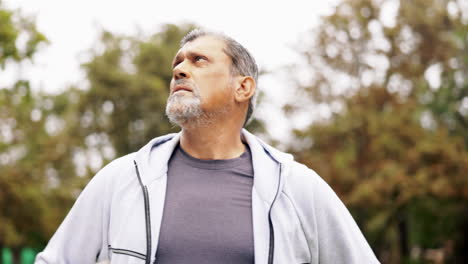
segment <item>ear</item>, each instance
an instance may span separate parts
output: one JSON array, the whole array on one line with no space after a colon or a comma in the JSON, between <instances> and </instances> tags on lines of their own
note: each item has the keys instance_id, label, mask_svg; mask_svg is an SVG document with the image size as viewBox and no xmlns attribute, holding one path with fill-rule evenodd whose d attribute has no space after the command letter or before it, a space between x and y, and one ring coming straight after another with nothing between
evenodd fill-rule
<instances>
[{"instance_id":1,"label":"ear","mask_svg":"<svg viewBox=\"0 0 468 264\"><path fill-rule=\"evenodd\" d=\"M248 101L255 94L256 86L255 80L252 77L248 76L241 76L236 80L236 84L234 93L236 102L241 103Z\"/></svg>"}]
</instances>

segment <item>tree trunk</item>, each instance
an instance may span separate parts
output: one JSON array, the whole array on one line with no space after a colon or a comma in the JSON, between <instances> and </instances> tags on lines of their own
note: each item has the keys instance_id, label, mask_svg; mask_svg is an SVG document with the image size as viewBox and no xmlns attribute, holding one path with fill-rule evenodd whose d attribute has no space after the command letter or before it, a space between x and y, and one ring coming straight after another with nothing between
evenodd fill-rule
<instances>
[{"instance_id":1,"label":"tree trunk","mask_svg":"<svg viewBox=\"0 0 468 264\"><path fill-rule=\"evenodd\" d=\"M4 258L3 254L4 244L2 243L0 243L0 264L3 264L3 256Z\"/></svg>"},{"instance_id":2,"label":"tree trunk","mask_svg":"<svg viewBox=\"0 0 468 264\"><path fill-rule=\"evenodd\" d=\"M467 240L468 236L468 207L466 207L462 210L464 221L462 221L461 225L459 230L461 235L458 238L456 242L454 256L455 254L455 262L453 263L468 263L468 244Z\"/></svg>"},{"instance_id":3,"label":"tree trunk","mask_svg":"<svg viewBox=\"0 0 468 264\"><path fill-rule=\"evenodd\" d=\"M21 247L12 247L11 250L12 250L13 260L13 264L20 264Z\"/></svg>"},{"instance_id":4,"label":"tree trunk","mask_svg":"<svg viewBox=\"0 0 468 264\"><path fill-rule=\"evenodd\" d=\"M399 239L400 253L403 260L404 260L408 259L409 255L408 231L407 221L406 218L406 214L402 213L399 218L398 221Z\"/></svg>"}]
</instances>

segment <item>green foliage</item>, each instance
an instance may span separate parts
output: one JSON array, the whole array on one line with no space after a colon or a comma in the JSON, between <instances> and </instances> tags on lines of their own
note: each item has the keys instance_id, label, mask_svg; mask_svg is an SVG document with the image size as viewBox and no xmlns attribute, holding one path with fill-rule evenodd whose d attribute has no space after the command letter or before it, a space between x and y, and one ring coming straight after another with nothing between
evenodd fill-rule
<instances>
[{"instance_id":1,"label":"green foliage","mask_svg":"<svg viewBox=\"0 0 468 264\"><path fill-rule=\"evenodd\" d=\"M116 36L108 32L102 32L101 44L104 50L102 53L94 52L93 59L88 63L84 65L90 84L88 89L80 97L77 110L80 116L77 129L77 137L84 138L94 135L100 135L107 138L114 149L117 156L123 155L137 150L152 138L175 130L168 121L165 115L165 106L169 91L168 87L172 76L171 63L174 55L179 48L179 41L194 26L188 25L180 27L173 25L167 25L162 31L146 39L140 39L122 36Z\"/></svg>"},{"instance_id":2,"label":"green foliage","mask_svg":"<svg viewBox=\"0 0 468 264\"><path fill-rule=\"evenodd\" d=\"M32 58L37 49L39 44L46 42L45 36L41 33L37 31L33 20L24 17L17 11L13 11L3 8L1 1L0 4L0 64L1 68L5 68L5 63L9 60L19 62L27 58ZM23 38L23 45L19 46L18 39Z\"/></svg>"},{"instance_id":3,"label":"green foliage","mask_svg":"<svg viewBox=\"0 0 468 264\"><path fill-rule=\"evenodd\" d=\"M352 211L383 262L396 263L409 258L409 253L412 248L442 247L451 240L462 245L464 239L453 230L462 229L466 219L462 217L468 201L468 179L465 174L468 169L467 135L468 65L468 24L466 18L468 11L460 2L436 0L400 1L372 0L345 1L340 3L332 14L324 18L310 46L304 46L303 52L309 63L312 79L308 84L301 88L301 97L296 99L300 104L288 106L289 111L314 102L329 106L331 117L311 124L306 129L295 131L299 142L312 142L307 146L295 149L298 159L313 168L329 182ZM429 228L424 223L434 223L452 217L452 222L443 221L446 226L439 228ZM392 24L391 3L399 3Z\"/></svg>"},{"instance_id":4,"label":"green foliage","mask_svg":"<svg viewBox=\"0 0 468 264\"><path fill-rule=\"evenodd\" d=\"M27 243L34 246L44 242L37 234L43 231L42 215L49 213L46 200L49 195L44 191L45 182L41 172L48 163L37 165L44 157L42 147L48 145L49 138L44 128L44 119L31 120L31 112L36 111L37 117L41 116L40 110L36 109L42 99L31 91L28 81L18 80L13 86L0 89L0 209L0 244L15 247ZM0 1L0 65L4 68L7 63L19 63L26 59L31 59L40 44L46 42L45 36L37 31L32 20L21 16L19 12L5 9Z\"/></svg>"},{"instance_id":5,"label":"green foliage","mask_svg":"<svg viewBox=\"0 0 468 264\"><path fill-rule=\"evenodd\" d=\"M55 231L58 225L63 219L64 214L70 207L74 199L73 193L79 191L82 186L83 179L76 177L73 158L74 146L77 140L69 136L68 130L65 119L69 114L69 110L60 104L69 104L70 100L59 96L51 96L33 92L27 81L18 81L12 88L0 90L0 118L1 122L0 155L0 190L1 223L0 228L0 244L16 248L25 245L36 247L42 246Z\"/></svg>"}]
</instances>

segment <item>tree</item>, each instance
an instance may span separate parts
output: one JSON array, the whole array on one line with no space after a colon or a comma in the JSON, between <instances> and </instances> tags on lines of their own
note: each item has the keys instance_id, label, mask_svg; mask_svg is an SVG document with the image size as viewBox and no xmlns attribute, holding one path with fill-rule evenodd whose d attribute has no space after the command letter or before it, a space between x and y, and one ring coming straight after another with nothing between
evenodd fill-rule
<instances>
[{"instance_id":1,"label":"tree","mask_svg":"<svg viewBox=\"0 0 468 264\"><path fill-rule=\"evenodd\" d=\"M0 146L0 161L2 165L0 171L0 185L1 189L0 198L1 215L0 238L1 244L19 250L22 246L29 245L35 247L41 247L54 231L50 226L55 226L59 223L63 211L68 207L58 206L55 201L67 197L63 195L64 190L58 187L71 186L68 182L63 183L59 181L58 174L62 172L65 176L72 166L72 161L66 153L71 150L66 147L67 142L64 134L58 136L59 111L51 105L53 101L44 95L34 93L30 87L28 81L19 81L11 88L0 90L0 115L2 134L2 138ZM68 203L72 202L69 194Z\"/></svg>"},{"instance_id":2,"label":"tree","mask_svg":"<svg viewBox=\"0 0 468 264\"><path fill-rule=\"evenodd\" d=\"M305 129L295 131L300 146L294 149L298 158L318 171L333 187L350 208L383 262L393 263L409 258L410 249L418 247L426 248L440 247L453 240L457 245L463 245L463 235L458 232L466 221L468 194L468 180L465 175L468 165L466 126L467 121L468 63L467 59L468 49L468 12L461 2L436 0L424 1L362 0L354 1L340 1L332 14L324 17L321 25L303 52L307 60L312 78L299 91L298 105L288 105L285 109L292 112L303 105L320 104L328 106L330 116L312 123ZM423 224L428 221L436 222L449 216L453 218L438 229ZM458 250L455 255L462 261L463 250Z\"/></svg>"},{"instance_id":3,"label":"tree","mask_svg":"<svg viewBox=\"0 0 468 264\"><path fill-rule=\"evenodd\" d=\"M1 68L5 69L6 63L10 61L18 63L26 59L31 59L38 49L39 44L46 42L46 38L42 33L38 32L35 26L34 21L29 18L23 16L17 11L12 11L3 7L3 3L0 2L0 64ZM25 38L24 44L20 46L17 40L21 37Z\"/></svg>"},{"instance_id":4,"label":"tree","mask_svg":"<svg viewBox=\"0 0 468 264\"><path fill-rule=\"evenodd\" d=\"M103 53L95 52L91 61L83 65L89 81L89 88L80 95L77 111L80 116L77 125L77 136L91 142L93 137L102 139L97 141L110 144L117 156L123 155L137 150L155 136L174 131L165 115L165 106L168 95L168 89L172 74L171 68L172 56L178 51L180 39L194 26L188 25L180 27L173 25L166 25L161 32L155 34L147 39L125 36L117 36L107 32L102 33L101 42Z\"/></svg>"},{"instance_id":5,"label":"tree","mask_svg":"<svg viewBox=\"0 0 468 264\"><path fill-rule=\"evenodd\" d=\"M42 127L44 120L31 120L34 115L41 115L36 106L40 103L33 94L27 80L18 80L10 87L0 87L0 202L0 249L5 246L12 247L17 256L21 246L25 244L36 246L42 241L40 235L43 224L41 220L43 209L47 207L43 190L43 179L41 175L41 167L36 167L31 164L44 157L41 151L39 142L47 137L45 131ZM45 36L37 31L33 20L23 16L19 12L6 9L0 1L0 65L2 70L14 64L20 63L26 60L32 60L40 45L47 42Z\"/></svg>"}]
</instances>

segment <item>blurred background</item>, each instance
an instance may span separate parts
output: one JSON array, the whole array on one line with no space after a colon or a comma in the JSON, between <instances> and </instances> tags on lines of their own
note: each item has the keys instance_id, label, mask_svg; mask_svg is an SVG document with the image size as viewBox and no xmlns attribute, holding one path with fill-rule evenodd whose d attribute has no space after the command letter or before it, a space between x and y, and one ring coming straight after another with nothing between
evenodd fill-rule
<instances>
[{"instance_id":1,"label":"blurred background","mask_svg":"<svg viewBox=\"0 0 468 264\"><path fill-rule=\"evenodd\" d=\"M350 210L382 263L468 263L468 1L461 0L332 0L313 3L303 0L292 0L282 3L237 1L229 4L206 1L179 1L165 4L152 1L81 1L77 3L54 1L0 0L0 263L32 263L36 253L44 247L90 178L112 159L137 150L152 138L179 129L169 124L164 112L171 72L170 62L179 47L178 42L191 28L200 27L223 31L238 40L252 52L261 69L258 107L248 128L265 140L283 150L293 153L296 159L314 169L330 184Z\"/></svg>"}]
</instances>

